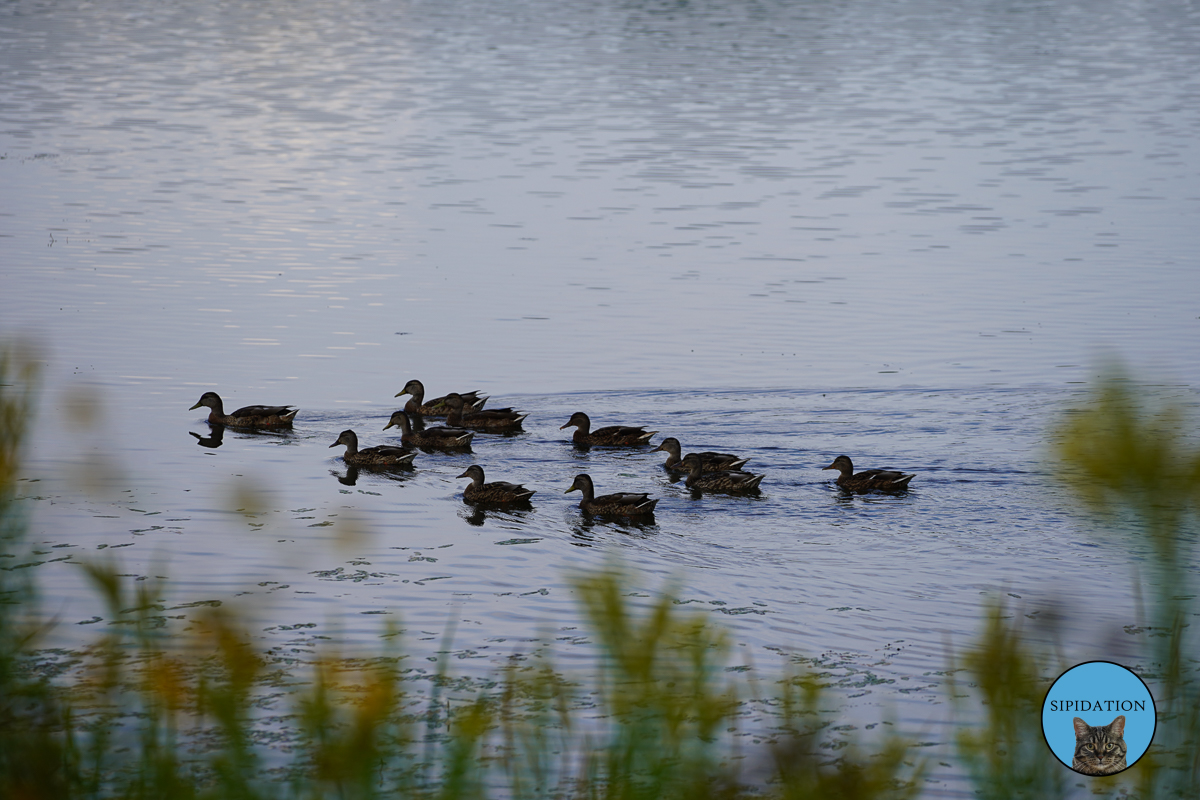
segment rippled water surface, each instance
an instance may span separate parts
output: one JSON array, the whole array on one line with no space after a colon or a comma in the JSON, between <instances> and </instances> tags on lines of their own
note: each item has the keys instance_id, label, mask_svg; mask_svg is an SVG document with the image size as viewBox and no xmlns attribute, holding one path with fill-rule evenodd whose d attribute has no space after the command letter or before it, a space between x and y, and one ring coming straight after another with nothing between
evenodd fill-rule
<instances>
[{"instance_id":1,"label":"rippled water surface","mask_svg":"<svg viewBox=\"0 0 1200 800\"><path fill-rule=\"evenodd\" d=\"M68 639L107 623L80 577L82 561L110 555L130 576L163 576L180 620L201 604L236 603L257 620L270 646L302 645L316 631L372 642L388 619L432 651L448 618L459 619L454 649L485 664L539 643L580 637L569 577L618 553L637 568L635 590L651 592L675 575L679 600L712 610L754 664L800 653L839 674L849 709L864 721L892 710L915 729L934 730L946 717L939 679L947 647L974 634L984 597L1007 593L1032 610L1057 601L1075 609L1104 584L1109 603L1062 644L1079 658L1123 656L1119 627L1137 621L1135 543L1105 548L1050 475L1044 456L1052 423L1081 399L1103 357L1130 362L1156 398L1195 407L1200 369L1200 154L1200 7L1196 3L902 2L326 2L187 4L117 2L71 7L18 0L0 9L0 331L41 341L47 381L29 469L39 576ZM406 379L416 377L434 393L478 388L531 414L522 435L477 437L471 454L422 453L410 473L349 475L329 444L349 426L369 445L393 440L381 430ZM693 448L740 452L765 478L760 498L694 497L661 470L661 452L574 449L560 426L578 409L600 424L644 424ZM284 402L302 406L292 433L226 433L217 448L193 402L210 388L237 405ZM603 491L649 491L662 498L653 525L585 521L565 489L585 470ZM907 495L844 498L820 469L838 454L918 473ZM456 477L470 463L539 491L530 511L471 513Z\"/></svg>"}]
</instances>

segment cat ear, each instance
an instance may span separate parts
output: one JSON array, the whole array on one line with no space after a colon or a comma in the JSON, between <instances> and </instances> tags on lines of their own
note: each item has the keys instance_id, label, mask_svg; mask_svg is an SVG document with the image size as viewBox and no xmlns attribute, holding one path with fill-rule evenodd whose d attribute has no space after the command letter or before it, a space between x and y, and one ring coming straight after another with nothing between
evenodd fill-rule
<instances>
[{"instance_id":1,"label":"cat ear","mask_svg":"<svg viewBox=\"0 0 1200 800\"><path fill-rule=\"evenodd\" d=\"M1073 721L1075 732L1077 739L1081 739L1088 735L1090 728L1086 722L1079 717L1075 717Z\"/></svg>"},{"instance_id":2,"label":"cat ear","mask_svg":"<svg viewBox=\"0 0 1200 800\"><path fill-rule=\"evenodd\" d=\"M1123 736L1123 732L1126 720L1124 715L1120 715L1108 726L1111 734L1119 738Z\"/></svg>"}]
</instances>

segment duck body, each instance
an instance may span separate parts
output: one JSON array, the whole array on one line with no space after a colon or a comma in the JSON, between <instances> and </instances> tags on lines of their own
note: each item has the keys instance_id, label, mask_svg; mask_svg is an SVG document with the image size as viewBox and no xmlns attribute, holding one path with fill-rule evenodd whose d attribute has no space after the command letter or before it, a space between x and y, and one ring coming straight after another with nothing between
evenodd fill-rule
<instances>
[{"instance_id":1,"label":"duck body","mask_svg":"<svg viewBox=\"0 0 1200 800\"><path fill-rule=\"evenodd\" d=\"M701 462L701 472L737 471L750 460L731 454L706 451L698 453L689 453L688 456L697 456ZM663 466L666 470L683 471L689 469L681 464L684 458L681 454L681 445L678 439L671 437L667 437L651 452L664 451L668 453L668 457Z\"/></svg>"},{"instance_id":2,"label":"duck body","mask_svg":"<svg viewBox=\"0 0 1200 800\"><path fill-rule=\"evenodd\" d=\"M357 434L352 430L348 429L341 433L336 441L329 448L345 445L346 450L342 457L346 464L357 466L378 467L404 467L411 466L416 453L405 448L388 445L381 445L359 450Z\"/></svg>"},{"instance_id":3,"label":"duck body","mask_svg":"<svg viewBox=\"0 0 1200 800\"><path fill-rule=\"evenodd\" d=\"M224 425L237 428L257 428L290 427L298 410L289 405L277 406L254 405L242 407L228 414L223 411L223 401L217 393L209 391L204 393L191 410L202 407L209 407L208 423L216 425Z\"/></svg>"},{"instance_id":4,"label":"duck body","mask_svg":"<svg viewBox=\"0 0 1200 800\"><path fill-rule=\"evenodd\" d=\"M603 427L594 431L590 430L590 418L583 412L575 412L567 423L560 427L560 431L569 427L576 427L572 438L576 445L638 446L648 444L649 440L658 431L646 431L644 426L628 426L618 425Z\"/></svg>"},{"instance_id":5,"label":"duck body","mask_svg":"<svg viewBox=\"0 0 1200 800\"><path fill-rule=\"evenodd\" d=\"M450 395L434 398L426 402L424 398L425 389L421 381L414 379L408 381L402 391L394 396L412 395L405 404L403 410L410 415L437 417L447 417L452 410L447 401ZM466 409L481 410L488 398L476 391L461 393L454 393L463 399Z\"/></svg>"},{"instance_id":6,"label":"duck body","mask_svg":"<svg viewBox=\"0 0 1200 800\"><path fill-rule=\"evenodd\" d=\"M583 473L576 476L572 485L565 493L580 490L583 495L579 505L582 511L588 514L609 516L642 517L653 515L658 499L650 499L647 493L615 493L596 497L593 482L589 474Z\"/></svg>"},{"instance_id":7,"label":"duck body","mask_svg":"<svg viewBox=\"0 0 1200 800\"><path fill-rule=\"evenodd\" d=\"M446 403L451 409L447 421L448 426L485 431L511 431L520 430L522 421L529 415L518 412L511 408L476 410L466 409L466 399L455 392L446 396Z\"/></svg>"},{"instance_id":8,"label":"duck body","mask_svg":"<svg viewBox=\"0 0 1200 800\"><path fill-rule=\"evenodd\" d=\"M471 465L457 478L471 478L472 482L464 489L463 496L465 502L479 504L527 504L532 496L537 491L527 489L522 485L501 481L485 483L483 467L477 465Z\"/></svg>"},{"instance_id":9,"label":"duck body","mask_svg":"<svg viewBox=\"0 0 1200 800\"><path fill-rule=\"evenodd\" d=\"M870 469L855 474L851 458L841 454L828 466L821 469L837 469L840 473L836 481L838 486L844 490L861 494L875 491L880 492L895 492L907 490L909 481L916 475L892 470Z\"/></svg>"},{"instance_id":10,"label":"duck body","mask_svg":"<svg viewBox=\"0 0 1200 800\"><path fill-rule=\"evenodd\" d=\"M737 470L711 471L705 472L703 463L697 454L688 454L680 463L680 467L689 472L685 485L694 492L720 492L733 494L742 493L757 493L759 485L765 476L761 474L756 475L748 472Z\"/></svg>"},{"instance_id":11,"label":"duck body","mask_svg":"<svg viewBox=\"0 0 1200 800\"><path fill-rule=\"evenodd\" d=\"M407 413L402 409L392 414L384 430L397 426L401 428L401 440L404 445L443 449L468 448L475 433L460 428L434 427L419 431L414 430Z\"/></svg>"}]
</instances>

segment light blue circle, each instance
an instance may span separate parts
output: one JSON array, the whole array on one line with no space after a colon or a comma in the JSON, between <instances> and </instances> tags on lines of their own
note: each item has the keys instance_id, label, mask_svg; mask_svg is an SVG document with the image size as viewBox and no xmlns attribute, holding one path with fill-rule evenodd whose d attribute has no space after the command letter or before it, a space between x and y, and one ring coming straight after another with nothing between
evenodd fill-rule
<instances>
[{"instance_id":1,"label":"light blue circle","mask_svg":"<svg viewBox=\"0 0 1200 800\"><path fill-rule=\"evenodd\" d=\"M1064 672L1048 691L1043 704L1042 719L1043 732L1048 746L1063 764L1070 767L1074 759L1076 740L1073 719L1078 716L1091 726L1108 726L1119 716L1125 716L1124 739L1127 748L1126 763L1130 767L1142 756L1151 743L1156 725L1156 713L1153 699L1146 686L1137 675L1123 666L1109 662L1097 661L1078 665Z\"/></svg>"}]
</instances>

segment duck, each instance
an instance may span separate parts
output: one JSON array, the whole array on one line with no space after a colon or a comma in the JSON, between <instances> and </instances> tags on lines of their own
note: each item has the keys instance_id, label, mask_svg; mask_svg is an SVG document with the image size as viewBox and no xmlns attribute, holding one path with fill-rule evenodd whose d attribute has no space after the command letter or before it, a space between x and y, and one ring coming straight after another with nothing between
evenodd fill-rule
<instances>
[{"instance_id":1,"label":"duck","mask_svg":"<svg viewBox=\"0 0 1200 800\"><path fill-rule=\"evenodd\" d=\"M821 469L825 470L834 469L839 470L840 474L836 481L838 486L844 490L861 494L873 491L894 492L907 490L909 481L916 475L892 470L870 469L855 474L852 460L847 456L839 454L830 465Z\"/></svg>"},{"instance_id":2,"label":"duck","mask_svg":"<svg viewBox=\"0 0 1200 800\"><path fill-rule=\"evenodd\" d=\"M211 409L208 418L210 424L241 428L290 427L298 410L289 405L277 406L253 405L240 408L229 414L224 413L222 400L216 392L208 391L188 410L194 410L203 406Z\"/></svg>"},{"instance_id":3,"label":"duck","mask_svg":"<svg viewBox=\"0 0 1200 800\"><path fill-rule=\"evenodd\" d=\"M467 503L505 504L528 503L531 497L537 491L527 489L522 485L501 481L488 483L484 482L485 475L482 466L472 464L457 478L471 478L472 482L464 489L463 498Z\"/></svg>"},{"instance_id":4,"label":"duck","mask_svg":"<svg viewBox=\"0 0 1200 800\"><path fill-rule=\"evenodd\" d=\"M647 444L656 431L647 431L642 427L617 425L604 427L590 432L591 421L585 412L574 412L566 424L560 427L560 431L569 427L577 427L573 435L573 442L578 445L637 446Z\"/></svg>"},{"instance_id":5,"label":"duck","mask_svg":"<svg viewBox=\"0 0 1200 800\"><path fill-rule=\"evenodd\" d=\"M446 402L448 395L435 398L426 403L424 399L425 389L421 381L413 379L407 382L404 387L395 397L411 395L410 399L406 402L403 409L409 414L436 417L446 417L452 409ZM477 391L457 393L464 400L464 404L474 410L480 410L488 398Z\"/></svg>"},{"instance_id":6,"label":"duck","mask_svg":"<svg viewBox=\"0 0 1200 800\"><path fill-rule=\"evenodd\" d=\"M647 493L616 493L595 497L594 484L589 474L581 473L576 476L571 486L564 493L580 490L583 496L579 505L582 511L588 514L634 517L651 516L659 499L650 499Z\"/></svg>"},{"instance_id":7,"label":"duck","mask_svg":"<svg viewBox=\"0 0 1200 800\"><path fill-rule=\"evenodd\" d=\"M462 448L468 447L475 433L460 428L440 427L434 427L419 431L414 430L407 413L403 410L398 410L392 414L384 430L397 426L401 428L401 442L406 445L445 449Z\"/></svg>"},{"instance_id":8,"label":"duck","mask_svg":"<svg viewBox=\"0 0 1200 800\"><path fill-rule=\"evenodd\" d=\"M702 466L702 472L737 471L750 460L730 454L707 451L688 455L695 455L700 459ZM678 439L674 437L667 437L651 452L664 451L668 453L668 457L663 466L669 470L677 470L682 471L687 469L679 463L684 459L681 455L681 445Z\"/></svg>"},{"instance_id":9,"label":"duck","mask_svg":"<svg viewBox=\"0 0 1200 800\"><path fill-rule=\"evenodd\" d=\"M376 467L394 467L411 466L416 453L405 448L391 445L379 445L362 450L358 450L358 439L356 434L351 428L342 432L334 443L328 447L332 448L343 444L346 448L342 458L348 465Z\"/></svg>"},{"instance_id":10,"label":"duck","mask_svg":"<svg viewBox=\"0 0 1200 800\"><path fill-rule=\"evenodd\" d=\"M476 410L465 410L466 399L457 393L446 395L445 402L451 409L447 421L448 426L487 431L507 431L520 430L522 421L529 415L515 411L511 408Z\"/></svg>"},{"instance_id":11,"label":"duck","mask_svg":"<svg viewBox=\"0 0 1200 800\"><path fill-rule=\"evenodd\" d=\"M765 476L761 474L756 475L740 470L704 471L704 463L698 454L691 453L683 458L678 466L689 472L685 485L694 491L699 492L750 493L758 491L758 487Z\"/></svg>"}]
</instances>

